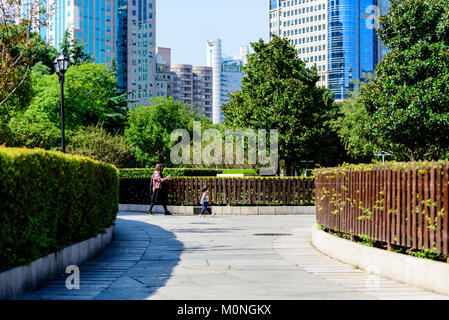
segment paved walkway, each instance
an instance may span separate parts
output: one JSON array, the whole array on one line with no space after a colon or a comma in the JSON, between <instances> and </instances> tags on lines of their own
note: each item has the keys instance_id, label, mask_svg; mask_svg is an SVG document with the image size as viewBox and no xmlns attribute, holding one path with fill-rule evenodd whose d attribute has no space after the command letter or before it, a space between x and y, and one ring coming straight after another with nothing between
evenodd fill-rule
<instances>
[{"instance_id":1,"label":"paved walkway","mask_svg":"<svg viewBox=\"0 0 449 320\"><path fill-rule=\"evenodd\" d=\"M272 299L440 299L446 297L386 279L380 279L365 272L331 259L315 250L310 243L310 232L314 216L232 216L212 218L203 218L188 216L147 216L143 214L121 212L116 222L114 242L99 255L81 266L81 290L69 290L65 288L65 280L63 276L37 291L26 295L21 299Z\"/></svg>"}]
</instances>

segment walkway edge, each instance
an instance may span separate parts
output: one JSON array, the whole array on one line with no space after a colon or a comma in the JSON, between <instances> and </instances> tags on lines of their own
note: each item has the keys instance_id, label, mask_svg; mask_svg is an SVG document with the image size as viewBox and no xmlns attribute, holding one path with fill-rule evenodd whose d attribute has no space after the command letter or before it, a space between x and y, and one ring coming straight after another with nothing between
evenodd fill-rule
<instances>
[{"instance_id":1,"label":"walkway edge","mask_svg":"<svg viewBox=\"0 0 449 320\"><path fill-rule=\"evenodd\" d=\"M356 266L369 272L411 285L440 293L445 295L449 295L449 264L405 255L363 245L331 235L319 229L317 224L312 229L312 243L316 249L331 257L351 265Z\"/></svg>"},{"instance_id":2,"label":"walkway edge","mask_svg":"<svg viewBox=\"0 0 449 320\"><path fill-rule=\"evenodd\" d=\"M233 215L316 215L316 210L315 206L210 206L212 212L219 216L226 215L228 216ZM149 205L129 204L119 204L119 211L124 212L147 212L149 209ZM168 205L168 210L174 214L187 215L194 215L194 208L199 206L172 206ZM164 213L162 206L156 205L153 210L154 213Z\"/></svg>"},{"instance_id":3,"label":"walkway edge","mask_svg":"<svg viewBox=\"0 0 449 320\"><path fill-rule=\"evenodd\" d=\"M64 248L59 251L33 261L30 265L16 267L0 272L0 300L13 299L29 291L35 290L44 284L54 279L65 272L67 266L72 265L79 265L95 255L105 248L113 240L113 226L106 229L105 233L101 233L91 238Z\"/></svg>"}]
</instances>

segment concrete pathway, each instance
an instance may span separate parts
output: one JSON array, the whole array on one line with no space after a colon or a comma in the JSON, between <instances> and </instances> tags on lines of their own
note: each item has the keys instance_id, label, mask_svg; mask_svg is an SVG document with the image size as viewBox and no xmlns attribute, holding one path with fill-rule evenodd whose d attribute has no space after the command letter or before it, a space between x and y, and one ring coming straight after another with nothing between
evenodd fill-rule
<instances>
[{"instance_id":1,"label":"concrete pathway","mask_svg":"<svg viewBox=\"0 0 449 320\"><path fill-rule=\"evenodd\" d=\"M232 216L212 218L203 218L188 216L148 216L138 213L120 212L116 224L114 242L99 255L80 266L81 286L79 290L67 290L64 275L37 291L20 297L24 299L272 299L446 299L446 297L375 276L329 258L313 248L310 243L310 232L315 216Z\"/></svg>"}]
</instances>

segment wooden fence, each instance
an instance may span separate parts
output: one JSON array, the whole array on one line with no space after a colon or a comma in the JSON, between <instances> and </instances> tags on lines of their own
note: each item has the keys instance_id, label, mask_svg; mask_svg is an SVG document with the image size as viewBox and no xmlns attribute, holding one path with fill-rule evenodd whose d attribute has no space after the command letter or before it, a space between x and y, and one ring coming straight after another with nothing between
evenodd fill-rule
<instances>
[{"instance_id":1,"label":"wooden fence","mask_svg":"<svg viewBox=\"0 0 449 320\"><path fill-rule=\"evenodd\" d=\"M184 177L180 178L175 178L169 182L169 203L175 205L199 205L202 194L201 188L208 185L210 202L215 205L277 205L294 206L314 204L314 183L313 179L307 178L287 177L283 178L271 177L262 178L258 177L230 178L204 177Z\"/></svg>"},{"instance_id":2,"label":"wooden fence","mask_svg":"<svg viewBox=\"0 0 449 320\"><path fill-rule=\"evenodd\" d=\"M319 223L327 228L356 236L365 235L377 241L386 242L389 246L394 245L416 249L433 249L445 255L449 254L448 241L449 226L448 219L448 162L393 163L382 165L351 166L340 168L318 170L315 177L316 193L317 217Z\"/></svg>"},{"instance_id":3,"label":"wooden fence","mask_svg":"<svg viewBox=\"0 0 449 320\"><path fill-rule=\"evenodd\" d=\"M164 183L168 196L168 204L173 205L199 205L202 193L201 189L205 186L209 187L209 197L211 205L230 205L234 206L253 205L280 205L289 206L314 205L314 180L310 178L288 177L248 177L236 178L214 177L178 177ZM120 203L149 204L149 179L120 179Z\"/></svg>"}]
</instances>

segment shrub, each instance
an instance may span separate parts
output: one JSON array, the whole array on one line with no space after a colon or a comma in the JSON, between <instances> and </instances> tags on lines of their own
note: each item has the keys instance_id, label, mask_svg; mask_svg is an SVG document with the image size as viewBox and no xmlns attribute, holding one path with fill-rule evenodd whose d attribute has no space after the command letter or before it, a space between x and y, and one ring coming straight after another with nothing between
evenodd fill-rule
<instances>
[{"instance_id":1,"label":"shrub","mask_svg":"<svg viewBox=\"0 0 449 320\"><path fill-rule=\"evenodd\" d=\"M124 136L110 134L103 128L91 126L85 129L82 129L76 133L70 140L67 150L69 153L87 156L93 159L113 164L119 168L128 167L132 167L136 165L136 161L134 155L127 146Z\"/></svg>"},{"instance_id":2,"label":"shrub","mask_svg":"<svg viewBox=\"0 0 449 320\"><path fill-rule=\"evenodd\" d=\"M81 156L66 155L59 152L32 149L7 148L1 147L0 152L0 220L0 269L26 264L72 243L81 241L97 234L113 224L118 210L119 182L117 169L112 165L103 163Z\"/></svg>"},{"instance_id":3,"label":"shrub","mask_svg":"<svg viewBox=\"0 0 449 320\"><path fill-rule=\"evenodd\" d=\"M226 174L237 174L254 175L259 175L258 170L254 169L226 169L221 173Z\"/></svg>"},{"instance_id":4,"label":"shrub","mask_svg":"<svg viewBox=\"0 0 449 320\"><path fill-rule=\"evenodd\" d=\"M192 176L215 176L223 172L223 169L207 168L164 168L164 172L163 170L164 175L169 175L173 177Z\"/></svg>"},{"instance_id":5,"label":"shrub","mask_svg":"<svg viewBox=\"0 0 449 320\"><path fill-rule=\"evenodd\" d=\"M223 169L205 168L164 168L163 173L164 176L180 177L185 176L215 176L218 174L223 172ZM129 179L150 178L154 172L154 168L125 168L120 170L120 179Z\"/></svg>"}]
</instances>

